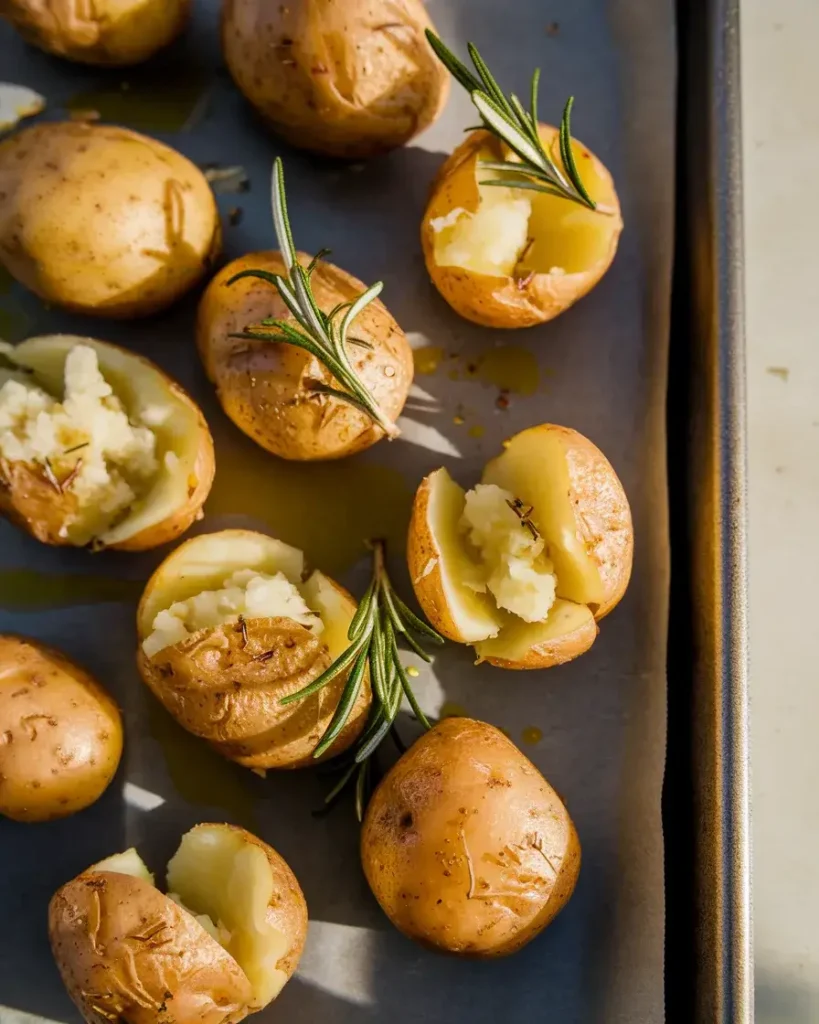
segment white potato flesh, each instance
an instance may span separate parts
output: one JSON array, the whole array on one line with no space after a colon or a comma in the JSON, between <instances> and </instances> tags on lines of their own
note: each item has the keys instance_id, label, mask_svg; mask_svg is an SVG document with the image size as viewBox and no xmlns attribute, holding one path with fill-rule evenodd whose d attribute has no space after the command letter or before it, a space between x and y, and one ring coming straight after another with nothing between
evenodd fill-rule
<instances>
[{"instance_id":1,"label":"white potato flesh","mask_svg":"<svg viewBox=\"0 0 819 1024\"><path fill-rule=\"evenodd\" d=\"M253 986L255 1006L263 1007L277 996L287 980L287 975L276 966L289 950L288 937L268 921L268 907L274 895L274 879L267 857L261 848L245 841L241 833L221 825L200 825L185 835L177 852L168 864L167 878L169 891L195 916L206 915L215 926L214 936L240 965Z\"/></svg>"},{"instance_id":2,"label":"white potato flesh","mask_svg":"<svg viewBox=\"0 0 819 1024\"><path fill-rule=\"evenodd\" d=\"M0 383L0 458L48 468L61 487L67 482L76 501L76 511L65 522L60 532L75 545L83 546L102 534L149 488L157 473L156 436L140 415L130 417L100 370L96 350L81 343L69 350L63 369L64 382L58 397L43 390L31 377L25 381L10 380Z\"/></svg>"},{"instance_id":3,"label":"white potato flesh","mask_svg":"<svg viewBox=\"0 0 819 1024\"><path fill-rule=\"evenodd\" d=\"M435 545L441 583L448 609L464 642L471 643L497 635L503 623L495 602L485 590L485 576L479 561L470 554L460 527L465 505L465 490L453 480L445 469L438 469L431 477L427 517L430 534Z\"/></svg>"},{"instance_id":4,"label":"white potato flesh","mask_svg":"<svg viewBox=\"0 0 819 1024\"><path fill-rule=\"evenodd\" d=\"M498 607L528 622L543 622L555 600L556 580L552 564L545 555L546 541L534 528L528 517L528 509L521 506L513 493L491 484L480 484L465 494L465 504L459 525L467 543L476 551L483 569L484 580L474 588L491 594Z\"/></svg>"},{"instance_id":5,"label":"white potato flesh","mask_svg":"<svg viewBox=\"0 0 819 1024\"><path fill-rule=\"evenodd\" d=\"M93 872L112 872L132 876L143 880L153 885L155 880L153 875L142 860L135 847L133 847L121 853L112 855L93 865L89 870Z\"/></svg>"},{"instance_id":6,"label":"white potato flesh","mask_svg":"<svg viewBox=\"0 0 819 1024\"><path fill-rule=\"evenodd\" d=\"M510 618L497 637L474 644L479 661L491 659L506 660L514 663L522 661L532 648L550 644L593 623L593 614L587 606L557 599L550 610L545 622L530 623Z\"/></svg>"},{"instance_id":7,"label":"white potato flesh","mask_svg":"<svg viewBox=\"0 0 819 1024\"><path fill-rule=\"evenodd\" d=\"M126 515L97 537L106 546L119 543L168 518L185 503L195 473L200 444L201 425L196 410L178 397L168 379L156 368L130 353L97 340L67 335L52 335L32 338L12 348L4 348L3 355L19 367L30 371L34 383L53 396L62 398L64 389L65 367L69 353L79 345L91 348L96 353L100 370L130 418L149 427L155 438L156 473L147 488L137 496Z\"/></svg>"},{"instance_id":8,"label":"white potato flesh","mask_svg":"<svg viewBox=\"0 0 819 1024\"><path fill-rule=\"evenodd\" d=\"M482 168L482 162L498 158L491 148L483 148L474 164L479 203L475 212L456 209L432 222L435 239L435 261L440 266L456 266L490 276L513 276L524 278L529 274L571 274L585 272L610 256L612 234L620 228L619 217L610 214L616 207L616 195L610 178L582 144L574 140L573 152L583 183L592 199L601 205L601 212L562 197L536 191L484 185L480 183L499 177L500 173ZM553 148L554 133L541 131L544 146ZM506 154L505 159L518 163L515 154ZM553 152L552 158L561 167L559 155Z\"/></svg>"},{"instance_id":9,"label":"white potato flesh","mask_svg":"<svg viewBox=\"0 0 819 1024\"><path fill-rule=\"evenodd\" d=\"M168 646L184 641L199 630L237 622L242 619L285 617L299 623L319 635L323 629L323 622L320 615L309 607L298 587L281 572L273 574L257 572L252 569L241 569L230 574L219 589L202 591L159 612L153 622L151 634L143 641L142 648L149 658Z\"/></svg>"},{"instance_id":10,"label":"white potato flesh","mask_svg":"<svg viewBox=\"0 0 819 1024\"><path fill-rule=\"evenodd\" d=\"M535 427L521 432L506 444L504 452L488 464L483 473L482 482L495 485L512 493L533 509L531 519L538 531L545 539L557 579L557 596L584 605L599 605L604 598L603 583L596 563L588 552L583 538L579 533L572 501L566 450L560 432Z\"/></svg>"},{"instance_id":11,"label":"white potato flesh","mask_svg":"<svg viewBox=\"0 0 819 1024\"><path fill-rule=\"evenodd\" d=\"M160 611L170 608L174 603L186 601L195 595L208 590L218 590L226 579L235 572L248 569L272 575L280 572L293 583L300 583L304 570L304 558L301 551L273 538L253 531L241 530L226 530L197 536L180 545L162 564L150 581L138 611L138 629L141 640L151 633L154 620Z\"/></svg>"}]
</instances>

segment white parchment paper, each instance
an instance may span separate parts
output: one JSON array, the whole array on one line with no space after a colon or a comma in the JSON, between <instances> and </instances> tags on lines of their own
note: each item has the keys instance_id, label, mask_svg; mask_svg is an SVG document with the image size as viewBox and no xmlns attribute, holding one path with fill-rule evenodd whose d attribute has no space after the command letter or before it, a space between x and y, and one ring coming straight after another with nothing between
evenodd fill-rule
<instances>
[{"instance_id":1,"label":"white parchment paper","mask_svg":"<svg viewBox=\"0 0 819 1024\"><path fill-rule=\"evenodd\" d=\"M633 583L589 654L569 665L543 673L509 673L473 665L468 650L450 644L419 685L429 710L458 708L505 728L566 799L581 835L584 862L576 895L551 928L516 956L494 964L463 962L426 953L395 932L376 906L361 875L352 809L315 820L326 782L307 772L262 779L222 761L176 727L147 693L134 671L134 599L163 553L127 557L47 550L0 523L0 629L39 636L84 662L116 694L126 718L126 756L116 783L96 806L70 820L32 827L0 821L0 1021L78 1021L49 955L46 932L46 902L58 886L94 860L135 843L159 870L185 828L200 820L233 820L258 832L289 860L305 890L312 918L306 957L278 1002L258 1019L333 1024L356 1022L646 1024L662 1021L664 893L660 801L665 749L665 652L668 570L664 419L672 243L675 52L672 0L436 0L428 6L445 41L475 41L504 86L526 96L532 68L542 66L541 115L556 120L568 92L576 94L574 132L604 160L616 178L626 226L615 265L592 295L554 323L520 333L476 328L453 315L426 280L418 239L419 221L431 176L476 116L457 88L441 121L408 148L368 164L349 166L293 154L262 129L220 68L216 3L199 0L191 32L153 71L97 73L26 49L7 26L0 27L0 76L43 92L54 118L69 101L92 107L101 92L115 96L123 81L138 95L149 84L208 81L183 132L154 131L198 162L243 165L252 183L249 194L219 196L223 213L241 206L244 219L225 229L228 256L273 246L267 182L273 155L284 154L297 243L307 251L330 245L335 260L365 281L385 280L384 300L427 360L406 414L404 438L334 467L282 467L243 438L223 417L200 370L192 338L193 298L156 321L126 324L87 321L47 310L17 286L0 286L0 332L16 337L56 330L94 335L129 345L165 366L202 401L217 440L217 484L201 531L239 523L268 528L359 589L367 566L352 555L359 539L381 528L399 539L416 482L441 462L468 485L507 435L539 421L575 426L604 448L623 480L635 515L636 553ZM155 103L116 106L121 122L150 130ZM401 576L400 541L392 547L397 576Z\"/></svg>"}]
</instances>

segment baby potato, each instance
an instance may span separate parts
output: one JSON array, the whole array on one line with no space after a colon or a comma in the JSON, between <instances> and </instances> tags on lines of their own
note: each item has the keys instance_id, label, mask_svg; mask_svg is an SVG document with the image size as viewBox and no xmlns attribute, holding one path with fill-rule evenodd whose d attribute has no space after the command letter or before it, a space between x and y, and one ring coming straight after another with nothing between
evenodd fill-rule
<instances>
[{"instance_id":1,"label":"baby potato","mask_svg":"<svg viewBox=\"0 0 819 1024\"><path fill-rule=\"evenodd\" d=\"M329 371L308 352L286 343L230 337L269 317L295 322L277 290L262 279L248 278L229 283L237 274L253 268L284 276L285 268L279 251L249 254L230 263L213 278L200 303L196 336L204 366L225 412L242 431L271 453L290 460L321 460L342 458L368 448L384 436L382 429L364 412L346 402L316 390L316 385L338 386ZM358 376L388 419L395 423L405 403L413 375L412 353L404 333L378 298L356 317L349 335L367 344L347 343L348 356ZM354 301L367 287L337 266L321 261L312 274L311 282L318 306L327 314L340 303ZM307 266L311 258L300 252L298 261Z\"/></svg>"},{"instance_id":2,"label":"baby potato","mask_svg":"<svg viewBox=\"0 0 819 1024\"><path fill-rule=\"evenodd\" d=\"M14 347L0 343L0 512L41 542L61 546L86 546L136 551L149 549L175 539L199 517L214 477L214 444L201 410L181 387L152 362L110 343L67 335L53 335L30 339Z\"/></svg>"},{"instance_id":3,"label":"baby potato","mask_svg":"<svg viewBox=\"0 0 819 1024\"><path fill-rule=\"evenodd\" d=\"M135 1024L172 1021L176 1024L231 1024L273 1002L296 968L307 936L307 907L298 882L283 858L269 846L240 827L224 824L200 824L185 834L167 869L168 895L162 894L135 849L106 858L60 888L49 906L49 934L53 954L70 997L90 1024L102 1024L114 1020Z\"/></svg>"},{"instance_id":4,"label":"baby potato","mask_svg":"<svg viewBox=\"0 0 819 1024\"><path fill-rule=\"evenodd\" d=\"M222 38L225 60L240 90L275 131L295 146L330 156L363 159L402 145L435 121L445 105L449 91L449 75L435 57L423 33L431 24L421 0L299 0L282 5L261 0L224 0Z\"/></svg>"},{"instance_id":5,"label":"baby potato","mask_svg":"<svg viewBox=\"0 0 819 1024\"><path fill-rule=\"evenodd\" d=\"M628 499L611 464L591 441L569 428L546 424L524 430L505 443L503 452L485 467L481 483L467 493L441 467L422 481L414 501L408 541L408 561L416 597L432 625L450 639L473 645L480 661L511 669L547 668L570 660L587 651L597 637L597 623L617 605L629 584L633 555L633 531Z\"/></svg>"},{"instance_id":6,"label":"baby potato","mask_svg":"<svg viewBox=\"0 0 819 1024\"><path fill-rule=\"evenodd\" d=\"M156 697L184 728L207 741L222 755L252 769L295 768L314 763L313 751L333 717L347 678L346 672L313 695L283 707L279 701L314 681L349 645L347 633L357 606L352 597L330 578L315 570L306 577L303 552L262 534L244 530L227 530L192 538L173 552L159 567L146 586L137 614L139 673ZM365 679L344 730L323 756L329 758L344 751L357 739L365 726L371 700L369 681Z\"/></svg>"},{"instance_id":7,"label":"baby potato","mask_svg":"<svg viewBox=\"0 0 819 1024\"><path fill-rule=\"evenodd\" d=\"M95 0L88 2L73 0L0 0L0 15L6 18L27 41L52 54L90 65L127 66L142 62L176 38L185 26L190 12L190 0Z\"/></svg>"},{"instance_id":8,"label":"baby potato","mask_svg":"<svg viewBox=\"0 0 819 1024\"><path fill-rule=\"evenodd\" d=\"M572 144L580 175L598 210L594 211L558 196L528 190L482 185L494 172L481 169L481 162L510 159L501 142L482 129L472 132L444 163L435 180L420 229L427 271L439 292L459 315L475 323L496 328L525 328L553 319L589 292L602 277L614 259L622 224L618 199L609 170L583 145L575 140ZM540 124L540 137L559 167L563 166L556 148L557 128Z\"/></svg>"},{"instance_id":9,"label":"baby potato","mask_svg":"<svg viewBox=\"0 0 819 1024\"><path fill-rule=\"evenodd\" d=\"M0 261L11 275L45 301L82 314L120 318L141 317L168 307L205 275L219 249L221 234L215 199L201 171L180 153L155 140L121 127L70 122L36 124L0 142Z\"/></svg>"},{"instance_id":10,"label":"baby potato","mask_svg":"<svg viewBox=\"0 0 819 1024\"><path fill-rule=\"evenodd\" d=\"M68 816L91 805L102 795L116 772L122 752L123 736L120 714L110 695L83 669L56 650L32 639L11 635L0 635L0 815L22 822L38 822Z\"/></svg>"},{"instance_id":11,"label":"baby potato","mask_svg":"<svg viewBox=\"0 0 819 1024\"><path fill-rule=\"evenodd\" d=\"M447 718L421 737L399 760L376 789L366 811L361 836L361 857L365 876L379 904L395 926L408 937L437 951L484 959L511 954L525 945L550 923L571 897L579 874L581 854L577 833L565 805L537 769L497 728L468 718Z\"/></svg>"}]
</instances>

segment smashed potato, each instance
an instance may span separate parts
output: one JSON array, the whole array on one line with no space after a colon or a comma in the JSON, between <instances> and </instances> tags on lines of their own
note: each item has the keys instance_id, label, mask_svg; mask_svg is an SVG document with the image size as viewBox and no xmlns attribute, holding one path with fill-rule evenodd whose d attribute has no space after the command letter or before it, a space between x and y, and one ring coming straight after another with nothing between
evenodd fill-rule
<instances>
[{"instance_id":1,"label":"smashed potato","mask_svg":"<svg viewBox=\"0 0 819 1024\"><path fill-rule=\"evenodd\" d=\"M622 598L632 572L633 532L628 500L612 466L594 444L572 429L547 424L525 430L506 442L504 452L485 467L481 483L467 493L441 468L424 479L416 494L409 534L408 561L417 598L432 625L450 639L473 645L479 660L509 669L547 668L584 654L597 637L597 624Z\"/></svg>"},{"instance_id":2,"label":"smashed potato","mask_svg":"<svg viewBox=\"0 0 819 1024\"><path fill-rule=\"evenodd\" d=\"M109 785L117 769L123 748L123 732L120 714L113 700L95 679L61 653L33 639L10 635L0 636L0 815L25 822L46 821L74 814L95 802Z\"/></svg>"},{"instance_id":3,"label":"smashed potato","mask_svg":"<svg viewBox=\"0 0 819 1024\"><path fill-rule=\"evenodd\" d=\"M153 877L134 849L102 860L57 891L49 906L49 932L52 950L68 993L87 1021L99 1024L116 1019L133 1024L154 1024L161 1020L173 1020L174 1024L229 1024L263 1008L275 999L296 968L307 936L307 910L304 896L290 868L275 850L243 829L231 825L201 824L185 834L167 869L168 895L155 887Z\"/></svg>"},{"instance_id":4,"label":"smashed potato","mask_svg":"<svg viewBox=\"0 0 819 1024\"><path fill-rule=\"evenodd\" d=\"M449 93L449 76L437 60L423 33L431 23L421 0L297 0L285 4L269 3L262 0L226 0L223 9L222 37L225 60L240 90L274 130L295 146L336 157L365 158L402 145L431 124L442 111Z\"/></svg>"},{"instance_id":5,"label":"smashed potato","mask_svg":"<svg viewBox=\"0 0 819 1024\"><path fill-rule=\"evenodd\" d=\"M346 681L346 672L309 697L282 708L281 699L301 689L323 672L348 647L347 632L357 606L351 596L330 578L315 570L306 577L302 552L262 534L243 530L229 530L195 537L174 551L160 566L145 589L138 611L138 665L142 678L165 707L184 728L210 742L223 756L253 769L294 768L314 763L313 751L332 718ZM332 757L348 748L363 731L372 698L366 679L345 727L323 757Z\"/></svg>"},{"instance_id":6,"label":"smashed potato","mask_svg":"<svg viewBox=\"0 0 819 1024\"><path fill-rule=\"evenodd\" d=\"M581 854L577 833L565 805L537 769L497 728L468 718L447 718L417 740L380 782L367 808L361 834L361 857L365 876L379 904L395 926L408 937L436 951L483 958L505 956L521 948L548 925L571 897L579 874Z\"/></svg>"},{"instance_id":7,"label":"smashed potato","mask_svg":"<svg viewBox=\"0 0 819 1024\"><path fill-rule=\"evenodd\" d=\"M38 540L52 545L143 550L168 542L183 533L200 514L214 477L214 448L204 416L190 397L154 363L112 344L68 335L53 335L30 339L17 346L0 345L0 511Z\"/></svg>"},{"instance_id":8,"label":"smashed potato","mask_svg":"<svg viewBox=\"0 0 819 1024\"><path fill-rule=\"evenodd\" d=\"M439 292L459 315L481 325L502 328L522 328L545 322L565 311L598 283L614 259L622 224L618 199L610 173L586 147L576 141L572 144L581 177L599 210L593 211L561 197L529 190L481 185L492 173L481 169L481 162L511 158L500 142L484 130L475 131L451 154L437 175L420 230L427 271ZM555 161L562 166L555 144L558 129L541 124L541 139Z\"/></svg>"}]
</instances>

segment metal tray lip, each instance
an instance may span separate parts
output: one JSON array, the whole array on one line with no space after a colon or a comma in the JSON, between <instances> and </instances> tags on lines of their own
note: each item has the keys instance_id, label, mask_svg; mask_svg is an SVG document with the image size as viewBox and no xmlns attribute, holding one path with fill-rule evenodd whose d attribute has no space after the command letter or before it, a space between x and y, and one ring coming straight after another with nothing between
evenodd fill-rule
<instances>
[{"instance_id":1,"label":"metal tray lip","mask_svg":"<svg viewBox=\"0 0 819 1024\"><path fill-rule=\"evenodd\" d=\"M669 427L674 416L685 415L685 437L669 440L672 523L672 610L669 641L669 758L665 792L668 914L666 945L668 1020L711 1024L749 1024L753 1019L753 971L751 914L747 664L745 398L739 0L677 1L681 61L675 309L680 318L672 348L669 400ZM690 880L675 893L670 885L671 843L679 838L695 864ZM671 799L681 800L685 827L675 826L668 815ZM676 757L687 759L683 772L673 764ZM688 617L680 626L675 615Z\"/></svg>"}]
</instances>

